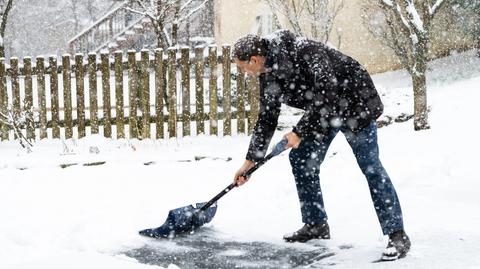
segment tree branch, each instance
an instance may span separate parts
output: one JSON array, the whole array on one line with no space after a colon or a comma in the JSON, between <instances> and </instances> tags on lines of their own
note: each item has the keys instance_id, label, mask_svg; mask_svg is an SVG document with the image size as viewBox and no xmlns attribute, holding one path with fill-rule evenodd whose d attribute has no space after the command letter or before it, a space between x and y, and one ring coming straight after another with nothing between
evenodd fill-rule
<instances>
[{"instance_id":1,"label":"tree branch","mask_svg":"<svg viewBox=\"0 0 480 269\"><path fill-rule=\"evenodd\" d=\"M205 4L209 1L211 0L204 0L203 2L194 9L192 10L187 14L181 18L179 18L178 22L181 22L188 18L203 8Z\"/></svg>"},{"instance_id":2,"label":"tree branch","mask_svg":"<svg viewBox=\"0 0 480 269\"><path fill-rule=\"evenodd\" d=\"M0 35L2 38L5 34L5 32L8 16L13 4L13 0L6 0L8 1L5 7L5 9L2 15L0 27Z\"/></svg>"},{"instance_id":3,"label":"tree branch","mask_svg":"<svg viewBox=\"0 0 480 269\"><path fill-rule=\"evenodd\" d=\"M437 0L433 6L429 8L429 13L431 17L432 15L432 17L436 14L438 10L442 8L442 6L448 1L442 0Z\"/></svg>"}]
</instances>

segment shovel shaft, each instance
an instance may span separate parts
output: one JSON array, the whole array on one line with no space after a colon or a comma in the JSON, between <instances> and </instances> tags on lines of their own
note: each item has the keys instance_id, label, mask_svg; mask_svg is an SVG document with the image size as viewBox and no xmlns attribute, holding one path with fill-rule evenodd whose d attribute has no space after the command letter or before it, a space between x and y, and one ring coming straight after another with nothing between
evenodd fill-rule
<instances>
[{"instance_id":1,"label":"shovel shaft","mask_svg":"<svg viewBox=\"0 0 480 269\"><path fill-rule=\"evenodd\" d=\"M200 211L203 211L207 209L222 197L231 190L237 186L233 183L232 183L224 189L209 201L204 205L200 208Z\"/></svg>"},{"instance_id":2,"label":"shovel shaft","mask_svg":"<svg viewBox=\"0 0 480 269\"><path fill-rule=\"evenodd\" d=\"M270 153L262 159L254 164L254 166L242 174L243 177L247 178L254 172L269 160L273 157L278 155L285 150L285 146L286 146L288 142L286 139L282 139L279 143L277 143ZM203 206L200 209L200 211L203 211L207 209L211 206L222 197L234 188L236 187L236 183L232 183L225 188Z\"/></svg>"}]
</instances>

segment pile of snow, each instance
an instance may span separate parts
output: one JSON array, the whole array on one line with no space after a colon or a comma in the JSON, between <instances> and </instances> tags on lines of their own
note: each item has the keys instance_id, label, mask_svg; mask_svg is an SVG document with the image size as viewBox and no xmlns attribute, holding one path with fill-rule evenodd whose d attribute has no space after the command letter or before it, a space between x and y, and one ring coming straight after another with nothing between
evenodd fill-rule
<instances>
[{"instance_id":1,"label":"pile of snow","mask_svg":"<svg viewBox=\"0 0 480 269\"><path fill-rule=\"evenodd\" d=\"M15 141L0 143L0 268L160 268L156 266L142 264L120 253L142 246L152 240L139 237L136 231L162 224L169 210L189 203L206 201L231 182L234 173L243 161L249 141L247 136L217 138L201 136L159 141L111 140L95 136L77 141L38 141L30 154L24 152ZM333 239L322 243L337 254L316 263L334 268L480 268L480 215L479 179L476 154L480 149L478 138L480 127L477 123L480 77L480 61L469 52L433 62L429 76L430 131L414 132L412 121L398 123L379 129L381 158L395 185L403 208L406 228L414 246L406 258L393 263L372 264L387 243L381 233L369 195L366 182L344 137L340 134L333 142L321 171L321 181ZM298 201L287 155L283 153L262 167L244 187L233 191L220 200L217 214L209 226L219 238L242 242L261 241L282 245L282 235L299 228L301 223ZM412 113L411 82L403 71L377 75L374 80L386 104L386 114ZM283 113L280 120L286 126L292 126L299 117ZM283 132L276 132L273 142L280 140ZM196 156L208 157L197 161ZM168 268L179 268L172 263ZM228 253L238 253L234 248Z\"/></svg>"}]
</instances>

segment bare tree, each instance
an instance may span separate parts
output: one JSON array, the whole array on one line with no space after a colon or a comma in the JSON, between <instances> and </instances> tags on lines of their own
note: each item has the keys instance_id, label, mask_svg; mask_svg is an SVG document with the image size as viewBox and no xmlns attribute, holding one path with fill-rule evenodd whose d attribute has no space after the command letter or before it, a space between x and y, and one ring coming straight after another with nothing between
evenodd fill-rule
<instances>
[{"instance_id":1,"label":"bare tree","mask_svg":"<svg viewBox=\"0 0 480 269\"><path fill-rule=\"evenodd\" d=\"M4 39L7 22L9 13L12 8L13 4L13 0L0 0L0 58L5 57L5 50Z\"/></svg>"},{"instance_id":2,"label":"bare tree","mask_svg":"<svg viewBox=\"0 0 480 269\"><path fill-rule=\"evenodd\" d=\"M201 10L209 0L205 0L201 1L197 0L130 0L132 5L129 10L136 13L142 14L149 18L153 26L154 31L157 38L157 46L161 48L172 46L178 43L178 26L184 21L194 14ZM171 25L171 39L167 32L167 27Z\"/></svg>"},{"instance_id":3,"label":"bare tree","mask_svg":"<svg viewBox=\"0 0 480 269\"><path fill-rule=\"evenodd\" d=\"M301 36L307 36L311 38L325 43L330 41L330 37L332 32L335 19L344 6L344 0L265 0L274 14L274 19L276 24L280 24L278 19L280 15L285 17L291 29L297 34Z\"/></svg>"},{"instance_id":4,"label":"bare tree","mask_svg":"<svg viewBox=\"0 0 480 269\"><path fill-rule=\"evenodd\" d=\"M78 2L75 0L71 0L70 2L70 6L72 14L72 18L74 22L74 29L75 33L78 33L80 29L80 25L79 10Z\"/></svg>"},{"instance_id":5,"label":"bare tree","mask_svg":"<svg viewBox=\"0 0 480 269\"><path fill-rule=\"evenodd\" d=\"M417 130L429 129L428 116L426 75L428 56L428 48L435 17L438 13L452 6L457 0L436 0L431 4L432 1L426 0L367 0L368 5L364 7L366 24L370 31L381 40L381 42L392 49L404 67L409 73L412 80L414 96L414 129Z\"/></svg>"},{"instance_id":6,"label":"bare tree","mask_svg":"<svg viewBox=\"0 0 480 269\"><path fill-rule=\"evenodd\" d=\"M87 0L85 4L86 5L85 7L87 11L91 21L94 22L97 20L96 14L95 10L96 10L95 2L97 1L93 0Z\"/></svg>"}]
</instances>

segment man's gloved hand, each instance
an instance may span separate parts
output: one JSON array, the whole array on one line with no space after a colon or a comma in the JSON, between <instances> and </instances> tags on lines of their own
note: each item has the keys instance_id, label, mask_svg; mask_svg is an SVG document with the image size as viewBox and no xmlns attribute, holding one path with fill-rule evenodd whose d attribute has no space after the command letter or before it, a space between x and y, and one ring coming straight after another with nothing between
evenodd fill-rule
<instances>
[{"instance_id":1,"label":"man's gloved hand","mask_svg":"<svg viewBox=\"0 0 480 269\"><path fill-rule=\"evenodd\" d=\"M288 140L288 142L286 146L287 150L289 148L294 148L294 149L298 148L299 145L301 141L301 139L297 134L293 132L290 132L286 134L285 133L284 138Z\"/></svg>"},{"instance_id":2,"label":"man's gloved hand","mask_svg":"<svg viewBox=\"0 0 480 269\"><path fill-rule=\"evenodd\" d=\"M245 161L235 174L234 178L233 180L237 187L238 187L244 184L248 181L248 178L245 178L241 176L245 171L247 171L254 166L254 164L253 162L249 160L245 160Z\"/></svg>"}]
</instances>

